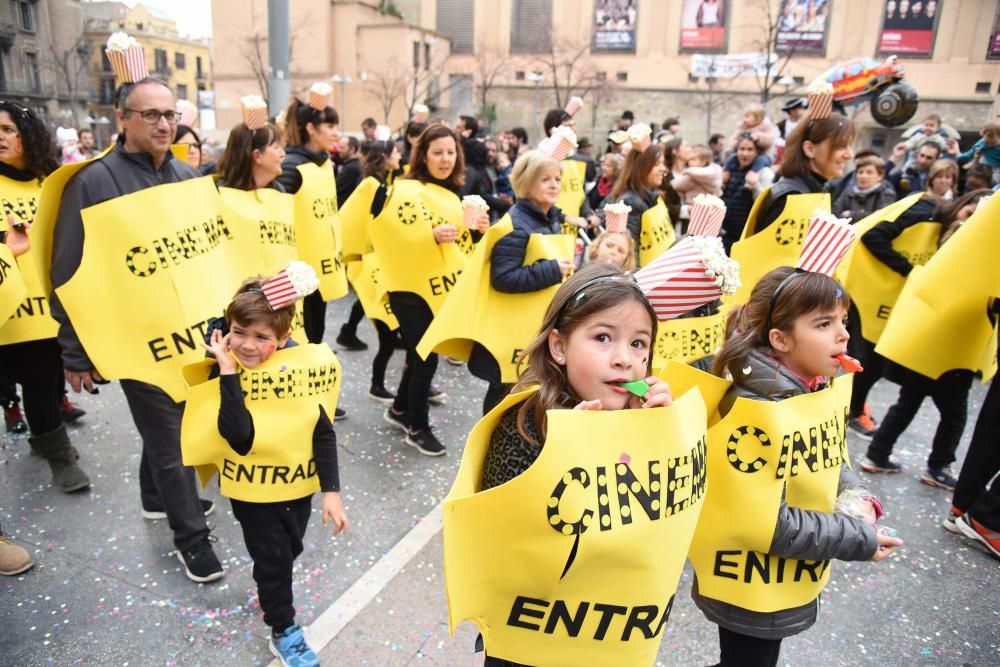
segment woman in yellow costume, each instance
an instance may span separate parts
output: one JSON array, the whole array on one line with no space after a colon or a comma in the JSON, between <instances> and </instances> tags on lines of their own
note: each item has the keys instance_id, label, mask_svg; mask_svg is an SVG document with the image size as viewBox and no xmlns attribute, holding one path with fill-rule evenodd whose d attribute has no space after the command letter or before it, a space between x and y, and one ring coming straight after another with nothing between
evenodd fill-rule
<instances>
[{"instance_id":1,"label":"woman in yellow costume","mask_svg":"<svg viewBox=\"0 0 1000 667\"><path fill-rule=\"evenodd\" d=\"M441 456L446 450L430 429L428 410L430 386L438 363L437 355L432 353L425 360L417 353L416 348L448 293L456 283L474 244L470 231L463 223L464 215L459 193L463 183L464 160L458 138L449 127L432 124L421 136L410 159L408 173L395 181L392 193L379 216L371 223L370 232L373 247L380 261L391 308L398 321L407 352L406 366L392 406L385 411L384 419L406 433L405 442L427 456ZM488 219L482 216L480 233L488 227Z\"/></svg>"},{"instance_id":2,"label":"woman in yellow costume","mask_svg":"<svg viewBox=\"0 0 1000 667\"><path fill-rule=\"evenodd\" d=\"M649 263L664 250L668 249L675 239L666 206L658 189L666 171L662 144L651 144L644 148L634 147L626 156L621 174L605 203L623 203L631 207L628 217L627 228L636 251L634 256L639 267Z\"/></svg>"},{"instance_id":3,"label":"woman in yellow costume","mask_svg":"<svg viewBox=\"0 0 1000 667\"><path fill-rule=\"evenodd\" d=\"M224 153L219 161L217 169L218 186L248 191L271 187L284 192L280 182L275 180L282 174L282 167L286 154L281 142L281 136L276 126L268 122L266 116L266 108L260 107L264 115L260 120L252 120L247 111L253 112L247 106L253 102L248 100L244 107L244 122L237 125L231 130ZM264 100L257 98L262 106Z\"/></svg>"},{"instance_id":4,"label":"woman in yellow costume","mask_svg":"<svg viewBox=\"0 0 1000 667\"><path fill-rule=\"evenodd\" d=\"M9 319L0 325L0 367L5 381L20 384L23 389L25 413L31 434L29 440L32 450L46 460L52 470L53 484L66 493L87 489L91 481L77 463L78 453L72 446L61 415L64 381L61 350L56 338L58 326L49 313L49 301L42 287L40 273L30 250L16 260L28 290L28 297ZM4 210L0 225L0 233L5 232L11 218L17 224L31 222L34 218L42 180L58 166L51 156L50 135L43 122L30 110L10 102L0 100L0 199Z\"/></svg>"}]
</instances>

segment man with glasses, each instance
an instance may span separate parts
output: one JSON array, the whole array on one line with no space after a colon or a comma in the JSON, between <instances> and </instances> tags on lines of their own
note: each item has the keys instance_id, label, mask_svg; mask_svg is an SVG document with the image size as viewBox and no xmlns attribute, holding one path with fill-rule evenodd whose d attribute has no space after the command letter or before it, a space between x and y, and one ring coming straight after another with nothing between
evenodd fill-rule
<instances>
[{"instance_id":1,"label":"man with glasses","mask_svg":"<svg viewBox=\"0 0 1000 667\"><path fill-rule=\"evenodd\" d=\"M53 289L65 285L81 265L84 237L81 211L100 203L159 185L192 179L199 175L187 164L173 158L170 148L180 116L172 90L159 79L149 78L120 87L117 96L117 117L121 130L115 148L74 175L63 190L54 232L51 274ZM183 407L158 386L125 378L120 382L143 446L140 468L140 486L143 518L167 520L174 534L174 541L188 577L199 584L222 578L224 571L211 546L205 517L214 510L214 502L199 499L195 472L181 463L180 432ZM58 335L67 379L73 391L87 390L95 394L94 384L104 382L88 356L56 292L52 293L52 312L60 326ZM144 225L144 220L136 219L135 225Z\"/></svg>"},{"instance_id":2,"label":"man with glasses","mask_svg":"<svg viewBox=\"0 0 1000 667\"><path fill-rule=\"evenodd\" d=\"M940 156L940 148L934 141L926 140L918 149L914 159L891 172L888 179L895 189L899 200L915 192L920 192L926 189L926 182L931 166Z\"/></svg>"}]
</instances>

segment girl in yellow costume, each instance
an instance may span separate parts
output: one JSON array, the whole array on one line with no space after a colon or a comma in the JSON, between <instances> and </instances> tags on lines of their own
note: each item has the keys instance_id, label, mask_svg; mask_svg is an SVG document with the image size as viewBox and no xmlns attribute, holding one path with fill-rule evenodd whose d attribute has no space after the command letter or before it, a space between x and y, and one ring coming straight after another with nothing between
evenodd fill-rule
<instances>
[{"instance_id":1,"label":"girl in yellow costume","mask_svg":"<svg viewBox=\"0 0 1000 667\"><path fill-rule=\"evenodd\" d=\"M675 234L664 202L658 190L666 172L662 145L653 143L644 149L634 148L626 155L622 172L605 203L623 203L631 207L628 217L627 227L635 249L634 257L637 266L641 267L649 263L672 245L675 239Z\"/></svg>"},{"instance_id":2,"label":"girl in yellow costume","mask_svg":"<svg viewBox=\"0 0 1000 667\"><path fill-rule=\"evenodd\" d=\"M458 279L467 257L475 249L471 231L464 226L464 214L459 194L463 181L463 156L458 138L449 127L432 124L421 136L410 160L408 173L394 182L393 191L380 215L371 223L370 231L373 247L380 261L391 308L398 321L407 352L406 366L392 406L385 411L384 419L406 433L405 442L427 456L441 456L446 449L434 435L429 425L428 402L431 382L439 359L433 352L424 360L415 350L448 293ZM477 231L482 234L488 227L488 218L482 216Z\"/></svg>"},{"instance_id":3,"label":"girl in yellow costume","mask_svg":"<svg viewBox=\"0 0 1000 667\"><path fill-rule=\"evenodd\" d=\"M715 359L715 374L732 377L733 384L718 407L723 418L740 398L758 401L779 401L824 389L829 377L840 373L841 364L834 356L845 353L848 336L845 323L850 299L837 282L829 276L781 267L768 272L752 290L748 304L736 308L730 315L728 338ZM877 532L873 524L882 511L876 499L866 492L845 463L840 468L838 495L852 489L860 498L868 521L845 515L801 509L782 501L768 554L790 559L884 560L902 541ZM798 607L771 612L759 612L701 594L697 575L692 585L692 598L708 619L719 626L722 666L776 666L782 639L804 631L817 620L818 599ZM733 502L746 503L747 498L736 498Z\"/></svg>"},{"instance_id":4,"label":"girl in yellow costume","mask_svg":"<svg viewBox=\"0 0 1000 667\"><path fill-rule=\"evenodd\" d=\"M524 401L507 409L490 437L489 448L482 466L481 492L497 487L524 473L539 456L545 445L547 429L547 410L618 410L667 406L673 402L667 383L651 375L651 345L656 336L657 318L649 302L636 284L612 267L602 263L586 266L562 286L551 303L539 333L524 352L529 364L514 392L538 386L538 390ZM645 379L650 391L641 399L617 385L617 381ZM487 656L485 664L489 667L508 667L518 663Z\"/></svg>"},{"instance_id":5,"label":"girl in yellow costume","mask_svg":"<svg viewBox=\"0 0 1000 667\"><path fill-rule=\"evenodd\" d=\"M67 493L89 488L90 480L77 463L79 455L70 442L61 411L64 383L61 350L56 338L58 326L49 313L49 301L42 287L41 275L33 253L27 252L18 258L17 262L28 291L28 296L10 318L0 324L0 370L4 384L20 384L23 390L25 411L31 434L29 440L32 449L50 465L54 486ZM10 102L0 100L0 200L4 208L0 220L0 234L5 233L10 220L20 223L30 223L34 218L42 182L57 166L51 155L51 138L44 124L32 111Z\"/></svg>"}]
</instances>

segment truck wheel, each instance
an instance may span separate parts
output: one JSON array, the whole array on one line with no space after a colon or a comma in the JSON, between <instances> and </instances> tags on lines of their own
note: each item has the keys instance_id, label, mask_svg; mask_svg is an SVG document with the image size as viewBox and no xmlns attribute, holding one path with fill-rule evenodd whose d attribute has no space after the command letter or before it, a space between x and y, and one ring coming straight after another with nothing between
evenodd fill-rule
<instances>
[{"instance_id":1,"label":"truck wheel","mask_svg":"<svg viewBox=\"0 0 1000 667\"><path fill-rule=\"evenodd\" d=\"M916 90L906 82L901 81L885 87L874 96L870 103L870 110L873 117L878 123L888 127L895 127L903 124L912 118L916 111L919 101Z\"/></svg>"}]
</instances>

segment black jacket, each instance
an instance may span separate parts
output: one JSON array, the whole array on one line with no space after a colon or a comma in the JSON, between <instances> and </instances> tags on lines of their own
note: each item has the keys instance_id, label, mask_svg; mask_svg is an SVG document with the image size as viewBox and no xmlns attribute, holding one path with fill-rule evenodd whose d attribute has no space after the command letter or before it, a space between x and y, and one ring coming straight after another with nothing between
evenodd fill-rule
<instances>
[{"instance_id":1,"label":"black jacket","mask_svg":"<svg viewBox=\"0 0 1000 667\"><path fill-rule=\"evenodd\" d=\"M824 192L826 181L817 174L813 173L804 177L794 177L782 178L771 189L768 195L768 201L764 204L757 221L754 233L758 233L777 220L784 209L788 195L801 194L820 193Z\"/></svg>"},{"instance_id":2,"label":"black jacket","mask_svg":"<svg viewBox=\"0 0 1000 667\"><path fill-rule=\"evenodd\" d=\"M838 196L834 197L832 212L839 217L851 217L853 223L857 222L871 214L891 204L896 201L896 194L891 184L884 179L871 191L863 194L856 191L856 184L848 185Z\"/></svg>"},{"instance_id":3,"label":"black jacket","mask_svg":"<svg viewBox=\"0 0 1000 667\"><path fill-rule=\"evenodd\" d=\"M338 208L342 207L344 203L357 187L364 178L364 167L360 159L355 157L348 160L340 166L336 177L336 181Z\"/></svg>"},{"instance_id":4,"label":"black jacket","mask_svg":"<svg viewBox=\"0 0 1000 667\"><path fill-rule=\"evenodd\" d=\"M726 210L722 226L722 231L727 247L739 240L753 205L754 199L752 191L745 187L746 174L750 171L752 164L748 165L744 168L737 163L737 168L729 172L729 179L724 188L722 198L726 206Z\"/></svg>"},{"instance_id":5,"label":"black jacket","mask_svg":"<svg viewBox=\"0 0 1000 667\"><path fill-rule=\"evenodd\" d=\"M131 153L124 150L124 134L119 137L118 145L106 156L86 166L69 180L62 195L53 238L51 278L54 289L66 283L79 267L82 255L84 238L81 211L102 202L148 188L198 177L198 173L185 162L177 160L168 150L159 168L155 166L152 156L147 153ZM85 371L93 367L54 290L50 300L53 317L59 322L58 340L61 348L64 366L71 371ZM137 226L143 222L137 219Z\"/></svg>"},{"instance_id":6,"label":"black jacket","mask_svg":"<svg viewBox=\"0 0 1000 667\"><path fill-rule=\"evenodd\" d=\"M513 231L502 238L496 243L492 250L490 275L492 287L500 292L511 293L524 293L537 291L561 283L563 275L556 259L541 260L527 266L523 265L530 236L535 233L552 234L560 233L560 210L554 206L545 214L536 206L528 200L520 200L509 210L513 225Z\"/></svg>"},{"instance_id":7,"label":"black jacket","mask_svg":"<svg viewBox=\"0 0 1000 667\"><path fill-rule=\"evenodd\" d=\"M927 197L922 197L894 221L883 221L878 223L861 237L861 241L870 252L880 261L894 271L905 277L912 271L913 265L909 259L894 249L891 245L894 239L901 235L904 231L915 224L930 221L940 222L936 219L938 207L936 203Z\"/></svg>"},{"instance_id":8,"label":"black jacket","mask_svg":"<svg viewBox=\"0 0 1000 667\"><path fill-rule=\"evenodd\" d=\"M325 151L315 152L307 149L303 146L286 146L286 156L282 163L282 172L276 179L288 194L296 194L302 185L301 175L297 167L311 162L321 167L329 159L329 155Z\"/></svg>"}]
</instances>

